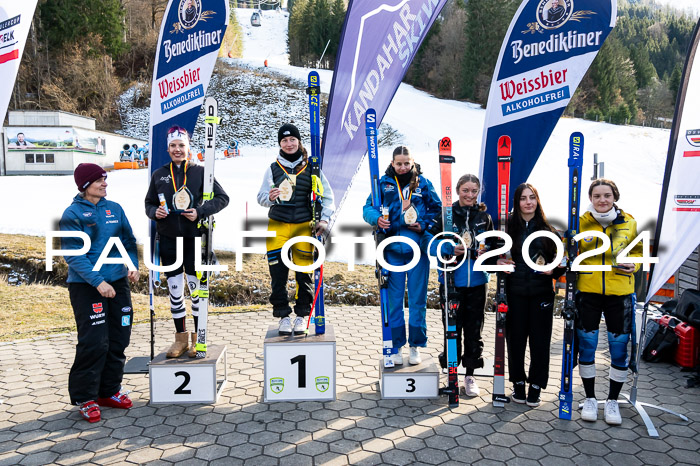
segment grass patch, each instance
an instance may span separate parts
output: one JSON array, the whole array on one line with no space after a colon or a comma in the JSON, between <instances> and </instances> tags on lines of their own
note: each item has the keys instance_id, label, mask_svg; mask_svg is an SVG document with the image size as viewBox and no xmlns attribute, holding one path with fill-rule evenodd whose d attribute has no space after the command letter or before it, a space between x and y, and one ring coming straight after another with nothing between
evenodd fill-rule
<instances>
[{"instance_id":1,"label":"grass patch","mask_svg":"<svg viewBox=\"0 0 700 466\"><path fill-rule=\"evenodd\" d=\"M16 286L8 284L6 275L0 275L0 294L3 304L0 308L0 341L10 341L76 331L75 322L67 288L43 284L35 284ZM134 324L149 322L149 296L144 294L132 293L132 305L134 309ZM216 314L256 311L265 310L266 306L254 305L245 306L227 306L210 308L210 314ZM169 299L165 296L155 296L156 320L170 320Z\"/></svg>"}]
</instances>

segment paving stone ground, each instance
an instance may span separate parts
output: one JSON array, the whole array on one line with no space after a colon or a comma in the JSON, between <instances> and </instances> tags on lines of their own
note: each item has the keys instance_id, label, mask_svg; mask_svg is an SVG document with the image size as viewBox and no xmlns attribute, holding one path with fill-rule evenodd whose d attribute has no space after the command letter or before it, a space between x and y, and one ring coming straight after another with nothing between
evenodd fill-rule
<instances>
[{"instance_id":1,"label":"paving stone ground","mask_svg":"<svg viewBox=\"0 0 700 466\"><path fill-rule=\"evenodd\" d=\"M512 403L505 408L491 407L491 378L480 377L481 398L461 398L460 408L449 410L445 398L430 400L382 400L377 389L380 332L376 307L344 307L327 309L328 321L334 325L337 339L337 400L331 402L263 403L263 339L267 326L273 322L268 312L211 316L209 324L211 344L228 344L229 384L216 405L149 405L149 383L147 375L126 375L124 385L135 404L131 410L103 409L101 422L91 425L80 418L75 408L67 404L67 375L74 356L75 334L0 344L0 444L0 465L77 464L256 464L445 464L449 463L558 465L567 464L661 465L700 464L700 389L685 389L685 374L670 364L642 364L638 399L663 405L689 417L690 423L650 409L660 437L650 438L640 417L632 409L622 406L623 426L609 427L602 419L592 424L581 421L577 412L572 421L558 420L558 396L563 322L555 319L549 385L542 393L542 405L534 409ZM135 325L128 356L141 356L149 354L149 326ZM441 331L439 311L428 310L429 346L423 353L438 356ZM601 337L597 358L598 378L597 394L602 398L607 392L607 340ZM165 350L172 337L172 323L157 323L157 350ZM494 318L488 313L484 331L486 357L492 357ZM583 399L583 390L576 376L575 399Z\"/></svg>"}]
</instances>

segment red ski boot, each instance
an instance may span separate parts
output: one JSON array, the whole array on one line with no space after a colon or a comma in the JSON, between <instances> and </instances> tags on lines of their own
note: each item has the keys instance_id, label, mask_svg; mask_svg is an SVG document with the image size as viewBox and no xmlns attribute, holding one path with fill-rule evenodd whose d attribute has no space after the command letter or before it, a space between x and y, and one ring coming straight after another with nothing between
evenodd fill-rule
<instances>
[{"instance_id":1,"label":"red ski boot","mask_svg":"<svg viewBox=\"0 0 700 466\"><path fill-rule=\"evenodd\" d=\"M97 404L101 406L105 406L115 408L124 409L128 409L132 407L132 402L128 396L128 392L123 393L120 391L114 395L108 398L97 398Z\"/></svg>"},{"instance_id":2,"label":"red ski boot","mask_svg":"<svg viewBox=\"0 0 700 466\"><path fill-rule=\"evenodd\" d=\"M97 422L101 420L101 412L99 407L94 401L90 400L83 403L79 405L79 411L82 417L86 420L91 423Z\"/></svg>"}]
</instances>

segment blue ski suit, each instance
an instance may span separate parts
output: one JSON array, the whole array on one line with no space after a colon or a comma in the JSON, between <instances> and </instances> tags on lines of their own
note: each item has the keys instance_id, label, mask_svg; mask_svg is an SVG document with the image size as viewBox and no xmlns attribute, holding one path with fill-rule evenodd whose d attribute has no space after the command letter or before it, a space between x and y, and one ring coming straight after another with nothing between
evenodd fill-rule
<instances>
[{"instance_id":1,"label":"blue ski suit","mask_svg":"<svg viewBox=\"0 0 700 466\"><path fill-rule=\"evenodd\" d=\"M386 232L386 237L399 236L412 240L419 245L424 234L431 226L441 211L441 202L432 184L420 174L420 169L416 163L418 174L418 184L411 194L407 183L400 196L393 166L388 168L385 175L380 179L379 186L383 206L389 209L389 219L391 225ZM427 288L429 273L429 261L426 250L422 250L419 263L407 272L389 272L388 284L389 316L394 349L407 345L403 304L405 290L408 289L409 318L408 343L412 347L427 347L426 309L427 299ZM399 266L408 264L413 259L413 252L408 244L397 242L387 246L384 251L385 259L389 264ZM421 232L412 231L403 223L402 210L402 194L404 199L409 199L418 213L417 223L421 225ZM372 206L371 194L367 199L363 212L363 219L369 224L376 227L378 219L381 215L380 211Z\"/></svg>"}]
</instances>

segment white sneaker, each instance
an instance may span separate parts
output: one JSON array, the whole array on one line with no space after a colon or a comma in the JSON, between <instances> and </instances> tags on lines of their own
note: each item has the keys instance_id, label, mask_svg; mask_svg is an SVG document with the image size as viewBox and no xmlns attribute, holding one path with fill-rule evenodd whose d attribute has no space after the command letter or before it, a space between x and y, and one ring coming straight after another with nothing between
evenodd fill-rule
<instances>
[{"instance_id":1,"label":"white sneaker","mask_svg":"<svg viewBox=\"0 0 700 466\"><path fill-rule=\"evenodd\" d=\"M305 324L305 318L301 317L296 317L294 321L293 327L293 331L295 335L305 334L309 331L308 330Z\"/></svg>"},{"instance_id":2,"label":"white sneaker","mask_svg":"<svg viewBox=\"0 0 700 466\"><path fill-rule=\"evenodd\" d=\"M403 365L404 360L403 362L402 348L399 348L396 353L392 355L392 359L395 365Z\"/></svg>"},{"instance_id":3,"label":"white sneaker","mask_svg":"<svg viewBox=\"0 0 700 466\"><path fill-rule=\"evenodd\" d=\"M605 422L610 425L621 425L622 421L617 400L613 400L607 399L605 405Z\"/></svg>"},{"instance_id":4,"label":"white sneaker","mask_svg":"<svg viewBox=\"0 0 700 466\"><path fill-rule=\"evenodd\" d=\"M598 404L596 398L586 398L584 402L581 414L581 419L585 421L594 422L597 420L598 414Z\"/></svg>"},{"instance_id":5,"label":"white sneaker","mask_svg":"<svg viewBox=\"0 0 700 466\"><path fill-rule=\"evenodd\" d=\"M420 353L418 347L410 347L409 359L409 363L412 365L417 365L421 363L422 361Z\"/></svg>"},{"instance_id":6,"label":"white sneaker","mask_svg":"<svg viewBox=\"0 0 700 466\"><path fill-rule=\"evenodd\" d=\"M291 335L292 332L291 321L290 317L285 317L280 320L278 332L281 335Z\"/></svg>"},{"instance_id":7,"label":"white sneaker","mask_svg":"<svg viewBox=\"0 0 700 466\"><path fill-rule=\"evenodd\" d=\"M472 376L466 376L464 381L464 385L465 391L466 396L475 397L480 396L480 390L474 377Z\"/></svg>"}]
</instances>

